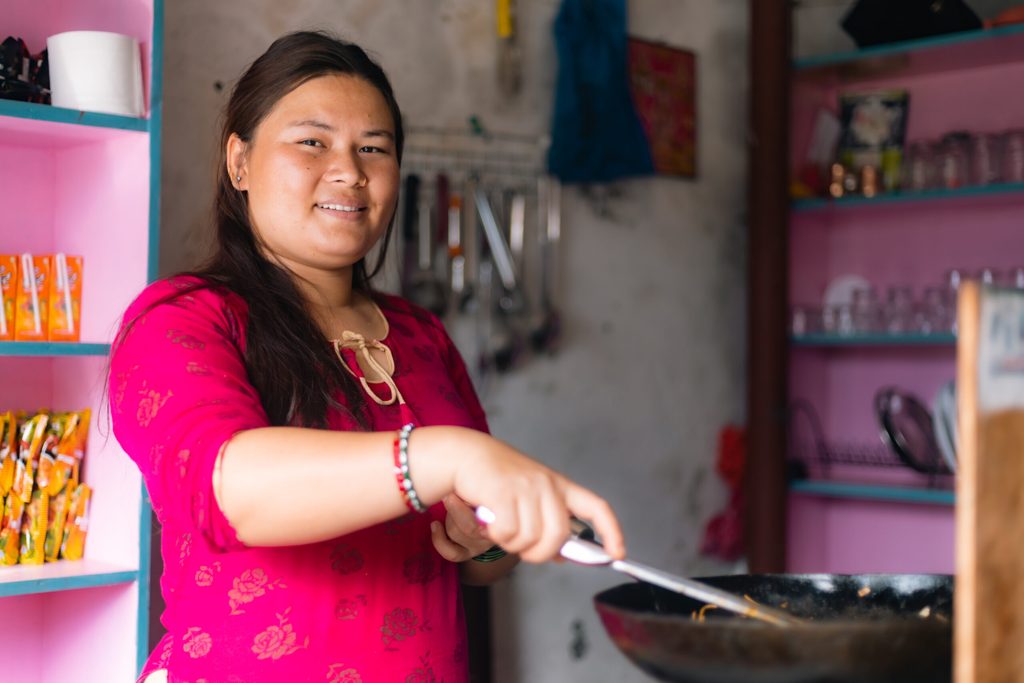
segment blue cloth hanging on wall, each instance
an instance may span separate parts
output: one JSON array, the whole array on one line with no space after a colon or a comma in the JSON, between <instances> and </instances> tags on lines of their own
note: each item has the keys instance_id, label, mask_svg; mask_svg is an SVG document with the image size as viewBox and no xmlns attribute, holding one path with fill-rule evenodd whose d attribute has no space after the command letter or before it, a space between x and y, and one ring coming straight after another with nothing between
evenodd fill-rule
<instances>
[{"instance_id":1,"label":"blue cloth hanging on wall","mask_svg":"<svg viewBox=\"0 0 1024 683\"><path fill-rule=\"evenodd\" d=\"M565 182L605 182L631 176L654 174L654 168L648 140L634 106L629 85L626 22L626 0L563 0L554 25L558 64L551 146L548 155L549 172Z\"/></svg>"}]
</instances>

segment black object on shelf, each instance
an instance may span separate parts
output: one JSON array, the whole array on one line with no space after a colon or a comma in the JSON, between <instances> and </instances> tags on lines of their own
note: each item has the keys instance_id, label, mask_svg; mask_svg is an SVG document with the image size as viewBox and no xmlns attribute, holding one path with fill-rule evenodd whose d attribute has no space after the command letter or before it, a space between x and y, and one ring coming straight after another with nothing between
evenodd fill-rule
<instances>
[{"instance_id":1,"label":"black object on shelf","mask_svg":"<svg viewBox=\"0 0 1024 683\"><path fill-rule=\"evenodd\" d=\"M944 34L981 29L983 24L977 14L961 0L858 0L842 20L841 26L859 47L863 47L923 38Z\"/></svg>"},{"instance_id":2,"label":"black object on shelf","mask_svg":"<svg viewBox=\"0 0 1024 683\"><path fill-rule=\"evenodd\" d=\"M40 55L33 57L22 39L9 36L0 45L0 98L21 101L46 104L50 103L49 77L47 51L43 51Z\"/></svg>"}]
</instances>

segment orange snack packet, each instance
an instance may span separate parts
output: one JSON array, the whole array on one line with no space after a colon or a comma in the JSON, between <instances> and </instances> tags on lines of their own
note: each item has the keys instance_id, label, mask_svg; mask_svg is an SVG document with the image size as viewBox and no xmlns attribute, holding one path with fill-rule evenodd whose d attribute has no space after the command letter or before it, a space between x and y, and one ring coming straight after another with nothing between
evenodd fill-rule
<instances>
[{"instance_id":1,"label":"orange snack packet","mask_svg":"<svg viewBox=\"0 0 1024 683\"><path fill-rule=\"evenodd\" d=\"M16 292L19 257L15 255L0 255L0 340L14 340L15 323Z\"/></svg>"},{"instance_id":2,"label":"orange snack packet","mask_svg":"<svg viewBox=\"0 0 1024 683\"><path fill-rule=\"evenodd\" d=\"M15 469L15 473L12 491L21 498L22 502L26 504L31 501L31 495L35 480L35 474L49 418L48 413L40 413L24 421L20 429L19 454Z\"/></svg>"},{"instance_id":3,"label":"orange snack packet","mask_svg":"<svg viewBox=\"0 0 1024 683\"><path fill-rule=\"evenodd\" d=\"M12 493L7 496L4 508L4 527L0 534L0 566L10 566L18 563L20 539L20 534L24 505L19 496Z\"/></svg>"},{"instance_id":4,"label":"orange snack packet","mask_svg":"<svg viewBox=\"0 0 1024 683\"><path fill-rule=\"evenodd\" d=\"M61 557L68 560L76 560L81 559L84 553L84 545L88 529L89 513L89 506L91 495L91 488L85 484L79 484L72 493L61 546Z\"/></svg>"},{"instance_id":5,"label":"orange snack packet","mask_svg":"<svg viewBox=\"0 0 1024 683\"><path fill-rule=\"evenodd\" d=\"M35 477L35 486L51 495L59 492L66 480L57 485L55 478L55 472L59 445L63 437L66 425L69 418L69 414L54 414L49 419L38 461L38 465ZM50 491L51 486L56 490Z\"/></svg>"},{"instance_id":6,"label":"orange snack packet","mask_svg":"<svg viewBox=\"0 0 1024 683\"><path fill-rule=\"evenodd\" d=\"M9 493L13 485L16 461L18 454L17 424L14 414L9 411L0 415L0 497Z\"/></svg>"},{"instance_id":7,"label":"orange snack packet","mask_svg":"<svg viewBox=\"0 0 1024 683\"><path fill-rule=\"evenodd\" d=\"M25 517L22 523L19 564L42 565L45 559L44 552L44 546L48 520L48 510L49 496L38 488L33 491L31 499L25 511Z\"/></svg>"},{"instance_id":8,"label":"orange snack packet","mask_svg":"<svg viewBox=\"0 0 1024 683\"><path fill-rule=\"evenodd\" d=\"M50 562L58 559L62 540L72 496L72 492L69 487L49 499L47 527L45 533L44 548L45 561Z\"/></svg>"},{"instance_id":9,"label":"orange snack packet","mask_svg":"<svg viewBox=\"0 0 1024 683\"><path fill-rule=\"evenodd\" d=\"M19 265L19 275L17 279L16 298L15 330L14 339L24 341L46 341L48 332L48 306L49 284L52 258L48 255L34 256L26 253L21 255Z\"/></svg>"},{"instance_id":10,"label":"orange snack packet","mask_svg":"<svg viewBox=\"0 0 1024 683\"><path fill-rule=\"evenodd\" d=\"M41 475L37 477L37 485L43 487L48 494L53 496L60 492L70 483L72 488L78 484L78 466L84 456L91 411L87 410L66 414L61 437L56 447L54 460L44 483ZM42 471L43 459L39 465ZM44 447L43 458L47 451Z\"/></svg>"},{"instance_id":11,"label":"orange snack packet","mask_svg":"<svg viewBox=\"0 0 1024 683\"><path fill-rule=\"evenodd\" d=\"M67 256L61 252L53 256L49 293L48 337L49 341L76 342L80 340L80 323L82 288L82 275L83 259L79 256Z\"/></svg>"}]
</instances>

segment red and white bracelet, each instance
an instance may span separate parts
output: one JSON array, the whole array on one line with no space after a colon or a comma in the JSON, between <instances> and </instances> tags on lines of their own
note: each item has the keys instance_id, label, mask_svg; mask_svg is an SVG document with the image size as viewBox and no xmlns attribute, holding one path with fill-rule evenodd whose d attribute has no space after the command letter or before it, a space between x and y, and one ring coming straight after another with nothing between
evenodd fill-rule
<instances>
[{"instance_id":1,"label":"red and white bracelet","mask_svg":"<svg viewBox=\"0 0 1024 683\"><path fill-rule=\"evenodd\" d=\"M420 500L411 479L408 458L408 449L409 437L415 426L411 423L407 423L398 432L395 439L393 448L395 475L402 497L410 511L418 513L425 513L427 509Z\"/></svg>"}]
</instances>

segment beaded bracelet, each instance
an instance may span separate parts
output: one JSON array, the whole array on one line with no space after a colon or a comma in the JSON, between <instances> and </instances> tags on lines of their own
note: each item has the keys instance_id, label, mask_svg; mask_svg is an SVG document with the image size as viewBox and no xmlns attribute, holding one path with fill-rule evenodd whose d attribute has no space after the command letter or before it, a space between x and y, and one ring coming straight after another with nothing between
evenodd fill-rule
<instances>
[{"instance_id":1,"label":"beaded bracelet","mask_svg":"<svg viewBox=\"0 0 1024 683\"><path fill-rule=\"evenodd\" d=\"M406 505L412 512L423 513L427 511L427 507L421 502L412 482L409 471L408 450L409 436L414 427L413 423L408 423L400 429L395 439L393 449L395 473L401 494Z\"/></svg>"},{"instance_id":2,"label":"beaded bracelet","mask_svg":"<svg viewBox=\"0 0 1024 683\"><path fill-rule=\"evenodd\" d=\"M507 556L507 552L503 550L500 546L495 545L488 550L481 554L472 558L474 561L481 562L493 562L501 559Z\"/></svg>"}]
</instances>

